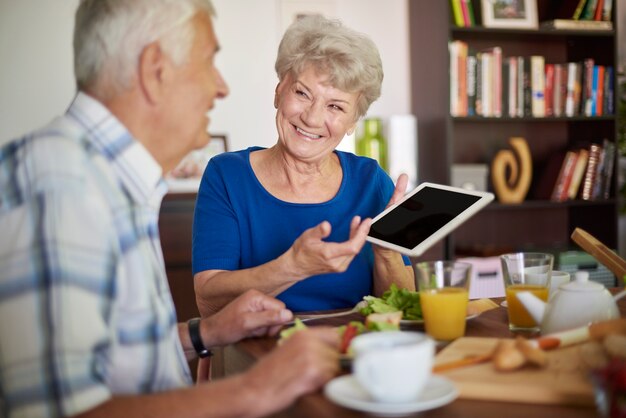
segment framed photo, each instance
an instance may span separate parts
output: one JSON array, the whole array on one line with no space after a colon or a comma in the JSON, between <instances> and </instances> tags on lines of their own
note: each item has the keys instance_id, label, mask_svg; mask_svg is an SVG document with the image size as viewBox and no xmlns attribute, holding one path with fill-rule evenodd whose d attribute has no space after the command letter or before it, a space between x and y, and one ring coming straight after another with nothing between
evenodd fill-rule
<instances>
[{"instance_id":1,"label":"framed photo","mask_svg":"<svg viewBox=\"0 0 626 418\"><path fill-rule=\"evenodd\" d=\"M482 22L484 27L495 28L523 28L536 29L538 26L537 11L537 5L536 0L481 0Z\"/></svg>"},{"instance_id":2,"label":"framed photo","mask_svg":"<svg viewBox=\"0 0 626 418\"><path fill-rule=\"evenodd\" d=\"M183 158L176 168L167 174L165 178L169 188L169 192L178 193L182 193L197 192L199 187L201 178L210 159L216 155L228 151L228 144L226 135L211 135L211 139L205 147L191 152Z\"/></svg>"}]
</instances>

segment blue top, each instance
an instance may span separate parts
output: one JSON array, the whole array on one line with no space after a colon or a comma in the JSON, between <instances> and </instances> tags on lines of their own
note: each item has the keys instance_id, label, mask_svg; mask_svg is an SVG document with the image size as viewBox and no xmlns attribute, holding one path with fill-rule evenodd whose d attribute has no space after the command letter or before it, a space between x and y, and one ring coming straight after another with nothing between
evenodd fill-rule
<instances>
[{"instance_id":1,"label":"blue top","mask_svg":"<svg viewBox=\"0 0 626 418\"><path fill-rule=\"evenodd\" d=\"M192 261L194 274L206 270L236 270L254 267L267 263L287 251L298 237L307 229L315 226L325 220L331 223L332 233L325 241L340 242L348 240L351 220L354 216L373 217L383 211L394 190L393 182L374 160L335 150L343 171L343 178L337 195L327 202L307 204L285 202L271 195L259 182L250 165L250 153L263 148L252 147L245 150L221 154L211 159L203 175L196 203L193 228L193 248ZM277 296L293 311L306 311L345 308L354 306L364 296L372 293L373 263L373 254L370 242L366 244L345 272L312 276L295 284Z\"/></svg>"}]
</instances>

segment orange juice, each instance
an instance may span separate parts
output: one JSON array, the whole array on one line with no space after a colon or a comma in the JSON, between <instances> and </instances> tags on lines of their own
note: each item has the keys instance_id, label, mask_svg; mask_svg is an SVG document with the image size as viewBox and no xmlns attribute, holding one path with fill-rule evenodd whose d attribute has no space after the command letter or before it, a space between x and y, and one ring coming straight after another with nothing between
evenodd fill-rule
<instances>
[{"instance_id":1,"label":"orange juice","mask_svg":"<svg viewBox=\"0 0 626 418\"><path fill-rule=\"evenodd\" d=\"M511 285L506 288L506 298L508 307L509 325L511 329L529 329L537 328L538 325L523 306L516 296L516 292L526 291L530 291L543 301L547 301L549 293L549 287L537 285L519 284L521 285Z\"/></svg>"},{"instance_id":2,"label":"orange juice","mask_svg":"<svg viewBox=\"0 0 626 418\"><path fill-rule=\"evenodd\" d=\"M465 330L468 300L468 290L464 288L445 287L440 289L431 289L420 291L420 301L425 324L426 333L436 340L451 340L464 336Z\"/></svg>"}]
</instances>

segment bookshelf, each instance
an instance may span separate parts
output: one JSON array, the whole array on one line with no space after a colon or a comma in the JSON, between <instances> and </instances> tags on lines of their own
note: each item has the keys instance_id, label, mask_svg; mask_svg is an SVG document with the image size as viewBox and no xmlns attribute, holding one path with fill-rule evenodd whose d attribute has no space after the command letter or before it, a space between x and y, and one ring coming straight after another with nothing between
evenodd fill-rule
<instances>
[{"instance_id":1,"label":"bookshelf","mask_svg":"<svg viewBox=\"0 0 626 418\"><path fill-rule=\"evenodd\" d=\"M509 137L524 136L530 148L533 160L533 178L526 200L519 204L493 203L454 232L447 241L427 256L451 258L468 255L493 255L512 250L536 250L558 252L579 248L569 238L575 227L581 227L613 249L618 245L618 206L615 198L616 176L614 167L609 197L590 201L578 199L559 202L536 198L533 194L537 191L550 158L580 144L601 143L605 138L616 143L616 118L613 113L599 116L515 117L450 116L450 86L448 41L463 40L474 50L483 50L496 46L502 47L502 57L542 55L547 63L581 62L586 58L592 58L600 65L617 67L617 35L615 30L583 30L577 29L557 30L540 27L536 29L508 29L476 27L457 27L454 23L450 0L411 0L409 4L412 96L412 109L418 121L419 157L419 180L450 184L452 164L489 164L499 150L508 148ZM538 22L566 18L575 8L579 0L537 0ZM480 25L480 0L471 0ZM615 27L618 2L614 2L612 23ZM617 103L615 91L612 103ZM614 73L613 84L617 86Z\"/></svg>"}]
</instances>

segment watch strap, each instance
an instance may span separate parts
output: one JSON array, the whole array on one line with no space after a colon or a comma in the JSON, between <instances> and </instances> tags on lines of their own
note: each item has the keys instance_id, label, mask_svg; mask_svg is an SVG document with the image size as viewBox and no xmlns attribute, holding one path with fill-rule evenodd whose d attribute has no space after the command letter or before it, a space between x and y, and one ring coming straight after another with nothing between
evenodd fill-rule
<instances>
[{"instance_id":1,"label":"watch strap","mask_svg":"<svg viewBox=\"0 0 626 418\"><path fill-rule=\"evenodd\" d=\"M209 357L213 355L212 351L206 348L203 343L201 338L200 331L200 318L193 318L188 321L188 326L189 334L193 347L197 354L200 358L204 358Z\"/></svg>"}]
</instances>

